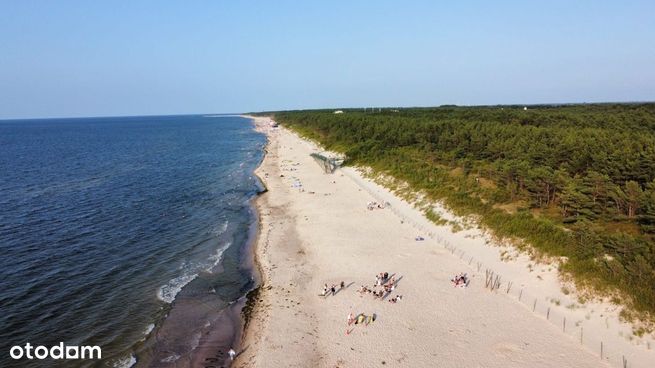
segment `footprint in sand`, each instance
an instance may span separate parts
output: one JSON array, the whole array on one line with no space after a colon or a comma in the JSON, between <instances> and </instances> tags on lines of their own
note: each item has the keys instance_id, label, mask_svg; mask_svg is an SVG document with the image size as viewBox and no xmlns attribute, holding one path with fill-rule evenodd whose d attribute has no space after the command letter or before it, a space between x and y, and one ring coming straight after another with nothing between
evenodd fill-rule
<instances>
[{"instance_id":1,"label":"footprint in sand","mask_svg":"<svg viewBox=\"0 0 655 368\"><path fill-rule=\"evenodd\" d=\"M514 344L510 343L500 343L495 345L494 346L494 351L495 355L499 357L508 358L514 355L521 350L520 347Z\"/></svg>"}]
</instances>

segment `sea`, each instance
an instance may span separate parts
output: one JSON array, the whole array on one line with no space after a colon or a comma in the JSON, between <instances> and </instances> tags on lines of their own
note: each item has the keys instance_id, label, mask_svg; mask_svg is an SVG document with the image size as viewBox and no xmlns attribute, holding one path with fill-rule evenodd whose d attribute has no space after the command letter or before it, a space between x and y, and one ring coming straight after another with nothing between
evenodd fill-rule
<instances>
[{"instance_id":1,"label":"sea","mask_svg":"<svg viewBox=\"0 0 655 368\"><path fill-rule=\"evenodd\" d=\"M257 276L253 270L251 245L257 224L251 201L263 188L253 172L264 156L265 136L254 131L251 119L225 115L187 115L16 120L0 120L0 367L42 367L221 366L226 348L233 345L241 327L239 312L244 303L244 296L256 286ZM99 346L103 351L101 360L13 360L9 353L12 346L36 345L53 346L62 342L67 346Z\"/></svg>"}]
</instances>

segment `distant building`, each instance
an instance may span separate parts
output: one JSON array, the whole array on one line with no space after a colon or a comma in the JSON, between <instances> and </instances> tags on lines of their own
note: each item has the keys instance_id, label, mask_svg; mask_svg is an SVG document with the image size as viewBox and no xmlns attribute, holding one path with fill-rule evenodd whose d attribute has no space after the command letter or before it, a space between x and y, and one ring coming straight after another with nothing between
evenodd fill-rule
<instances>
[{"instance_id":1,"label":"distant building","mask_svg":"<svg viewBox=\"0 0 655 368\"><path fill-rule=\"evenodd\" d=\"M271 121L270 124L270 126L274 128L278 127L278 123L274 121Z\"/></svg>"},{"instance_id":2,"label":"distant building","mask_svg":"<svg viewBox=\"0 0 655 368\"><path fill-rule=\"evenodd\" d=\"M343 114L343 111L341 110L338 110L334 111L334 114Z\"/></svg>"},{"instance_id":3,"label":"distant building","mask_svg":"<svg viewBox=\"0 0 655 368\"><path fill-rule=\"evenodd\" d=\"M523 109L524 111L528 110L528 109L525 105Z\"/></svg>"}]
</instances>

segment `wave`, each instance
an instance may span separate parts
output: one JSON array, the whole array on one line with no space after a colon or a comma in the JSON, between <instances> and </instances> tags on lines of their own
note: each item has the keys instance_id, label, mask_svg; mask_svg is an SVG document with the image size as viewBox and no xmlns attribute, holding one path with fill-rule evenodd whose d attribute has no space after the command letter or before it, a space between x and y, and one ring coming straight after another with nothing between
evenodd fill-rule
<instances>
[{"instance_id":1,"label":"wave","mask_svg":"<svg viewBox=\"0 0 655 368\"><path fill-rule=\"evenodd\" d=\"M133 367L136 363L137 361L135 356L133 355L128 356L130 357L126 357L116 360L112 365L112 367L117 368L129 368Z\"/></svg>"},{"instance_id":2,"label":"wave","mask_svg":"<svg viewBox=\"0 0 655 368\"><path fill-rule=\"evenodd\" d=\"M162 301L169 304L173 302L178 293L182 290L182 288L195 279L200 271L209 272L220 263L224 252L232 243L229 241L222 246L218 248L214 254L210 255L207 259L209 262L203 265L194 267L185 266L183 263L180 268L183 270L183 274L172 279L166 284L160 287L157 292L157 298ZM228 226L226 222L224 226Z\"/></svg>"},{"instance_id":3,"label":"wave","mask_svg":"<svg viewBox=\"0 0 655 368\"><path fill-rule=\"evenodd\" d=\"M217 266L222 258L222 256L225 250L230 247L232 243L231 242L227 242L224 246L217 249L216 253L212 255L208 258L212 263L209 267L205 269L207 272L211 272L212 269Z\"/></svg>"},{"instance_id":4,"label":"wave","mask_svg":"<svg viewBox=\"0 0 655 368\"><path fill-rule=\"evenodd\" d=\"M181 356L177 354L173 354L159 361L162 363L170 363L174 362L180 358Z\"/></svg>"},{"instance_id":5,"label":"wave","mask_svg":"<svg viewBox=\"0 0 655 368\"><path fill-rule=\"evenodd\" d=\"M157 293L157 297L162 301L169 304L175 300L176 295L180 292L182 288L197 277L198 273L192 273L190 274L185 272L185 274L174 278L167 283L167 284L160 287Z\"/></svg>"},{"instance_id":6,"label":"wave","mask_svg":"<svg viewBox=\"0 0 655 368\"><path fill-rule=\"evenodd\" d=\"M211 229L209 233L215 236L219 236L221 235L227 230L228 224L229 221L225 221L223 222Z\"/></svg>"},{"instance_id":7,"label":"wave","mask_svg":"<svg viewBox=\"0 0 655 368\"><path fill-rule=\"evenodd\" d=\"M147 326L146 327L144 331L144 339L147 338L154 329L155 328L155 324L152 323Z\"/></svg>"}]
</instances>

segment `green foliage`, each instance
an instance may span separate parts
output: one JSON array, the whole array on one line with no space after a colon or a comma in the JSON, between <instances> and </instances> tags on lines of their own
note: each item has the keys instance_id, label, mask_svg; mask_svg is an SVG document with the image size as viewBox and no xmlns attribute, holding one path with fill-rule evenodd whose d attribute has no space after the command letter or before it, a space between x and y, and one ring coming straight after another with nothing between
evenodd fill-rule
<instances>
[{"instance_id":1,"label":"green foliage","mask_svg":"<svg viewBox=\"0 0 655 368\"><path fill-rule=\"evenodd\" d=\"M442 200L459 215L477 214L482 224L500 236L526 239L537 249L554 256L564 256L569 259L562 267L582 283L603 290L621 290L637 311L655 312L655 104L603 104L597 105L535 106L525 110L520 106L450 107L370 111L347 109L342 115L325 110L275 112L276 120L331 149L347 154L348 163L366 165L381 173L389 174L428 194L431 198Z\"/></svg>"}]
</instances>

